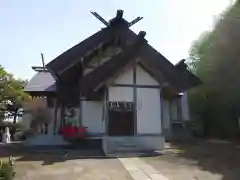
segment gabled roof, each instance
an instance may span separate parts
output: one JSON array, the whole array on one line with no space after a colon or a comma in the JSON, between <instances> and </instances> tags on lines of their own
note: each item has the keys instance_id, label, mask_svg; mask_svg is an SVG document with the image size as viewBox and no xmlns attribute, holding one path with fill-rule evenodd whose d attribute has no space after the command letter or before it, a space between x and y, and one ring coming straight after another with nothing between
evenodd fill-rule
<instances>
[{"instance_id":1,"label":"gabled roof","mask_svg":"<svg viewBox=\"0 0 240 180\"><path fill-rule=\"evenodd\" d=\"M134 43L126 46L121 53L113 57L108 61L104 64L92 72L82 79L81 84L81 89L83 90L83 94L86 95L103 83L109 78L113 76L123 69L125 66L138 57L140 63L146 68L154 75L155 79L159 81L161 85L164 81L170 83L170 86L173 87L175 92L182 92L190 88L199 84L200 80L190 72L186 69L181 69L176 67L171 63L162 55L149 45L146 40L139 41L139 35L137 35L130 30L127 30L127 32L123 32L124 36L129 40L132 40Z\"/></svg>"},{"instance_id":2,"label":"gabled roof","mask_svg":"<svg viewBox=\"0 0 240 180\"><path fill-rule=\"evenodd\" d=\"M37 92L55 92L56 90L56 84L55 80L51 74L49 72L45 71L39 71L41 72L37 72L30 81L29 81L24 89L25 92L30 92L28 93Z\"/></svg>"},{"instance_id":3,"label":"gabled roof","mask_svg":"<svg viewBox=\"0 0 240 180\"><path fill-rule=\"evenodd\" d=\"M110 22L109 26L106 27L97 32L83 41L64 52L56 58L47 64L46 67L53 73L54 73L57 77L59 72L60 73L69 66L70 66L74 65L88 56L95 50L99 48L110 41L112 41L117 35L121 30L123 27L128 28L128 22L122 18L122 14L120 15L119 16L119 12L118 12L115 18L111 19Z\"/></svg>"},{"instance_id":4,"label":"gabled roof","mask_svg":"<svg viewBox=\"0 0 240 180\"><path fill-rule=\"evenodd\" d=\"M203 83L200 78L199 78L193 74L193 73L188 70L188 67L186 63L185 65L185 61L187 60L183 59L179 61L175 66L184 78L187 83L188 81L187 85L187 89L191 88L192 87L196 86Z\"/></svg>"},{"instance_id":5,"label":"gabled roof","mask_svg":"<svg viewBox=\"0 0 240 180\"><path fill-rule=\"evenodd\" d=\"M118 71L134 58L135 54L139 58L142 64L158 79L163 79L177 92L182 92L201 83L200 79L195 76L186 69L175 66L145 41L141 42L141 50L137 51L133 47L129 56L130 49L129 42L134 42L138 36L132 31L129 28L129 23L118 14L116 17L112 19L106 28L104 28L78 44L63 53L46 65L52 76L48 73L49 82L53 80L53 77L60 77L63 72L69 71L77 65L85 65L91 61L93 55L104 46L111 45L111 42L117 39L124 43L119 43L123 50L123 52L117 55L97 69L92 72L81 80L80 86L85 90L90 88L91 90L104 81L116 72ZM31 81L36 81L33 84L41 83L37 86L45 88L38 88L37 90L49 91L49 89L53 89L54 85L46 88L46 85L42 84L38 79L43 79L41 73L38 78L34 78L29 82L31 85ZM46 73L44 78L47 78ZM134 46L138 46L136 43Z\"/></svg>"},{"instance_id":6,"label":"gabled roof","mask_svg":"<svg viewBox=\"0 0 240 180\"><path fill-rule=\"evenodd\" d=\"M141 57L141 60L142 64L149 68L156 76L157 77L161 77L163 76L166 81L170 83L170 85L174 87L176 91L181 92L193 87L202 83L201 80L185 68L186 69L182 68L181 69L176 67L160 53L156 50L150 45L146 41L143 45L140 52L138 57ZM136 37L137 35L132 31L128 28L124 28L121 32L121 38L126 39L129 41L133 41Z\"/></svg>"},{"instance_id":7,"label":"gabled roof","mask_svg":"<svg viewBox=\"0 0 240 180\"><path fill-rule=\"evenodd\" d=\"M52 72L57 74L57 73L76 61L78 61L84 56L91 50L92 50L96 47L109 39L110 39L112 30L111 28L105 28L94 34L85 40L76 45L60 55L56 58L50 62L46 65L48 69L50 69Z\"/></svg>"}]
</instances>

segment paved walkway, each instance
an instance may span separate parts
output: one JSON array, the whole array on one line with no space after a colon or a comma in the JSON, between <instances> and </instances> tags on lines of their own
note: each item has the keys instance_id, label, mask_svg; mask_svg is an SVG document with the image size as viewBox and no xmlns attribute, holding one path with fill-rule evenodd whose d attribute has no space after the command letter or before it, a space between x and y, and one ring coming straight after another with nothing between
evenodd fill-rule
<instances>
[{"instance_id":1,"label":"paved walkway","mask_svg":"<svg viewBox=\"0 0 240 180\"><path fill-rule=\"evenodd\" d=\"M169 180L169 179L163 176L160 172L156 170L150 165L146 163L138 158L134 157L135 158L119 158L119 159L122 163L125 168L130 174L134 180Z\"/></svg>"}]
</instances>

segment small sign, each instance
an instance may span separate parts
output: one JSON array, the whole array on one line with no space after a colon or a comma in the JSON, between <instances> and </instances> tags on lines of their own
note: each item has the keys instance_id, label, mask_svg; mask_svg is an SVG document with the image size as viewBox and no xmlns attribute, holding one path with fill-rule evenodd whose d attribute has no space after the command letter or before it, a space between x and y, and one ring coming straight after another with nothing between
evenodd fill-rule
<instances>
[{"instance_id":1,"label":"small sign","mask_svg":"<svg viewBox=\"0 0 240 180\"><path fill-rule=\"evenodd\" d=\"M131 102L109 102L109 109L116 109L121 110L119 109L124 110L133 110L133 103Z\"/></svg>"}]
</instances>

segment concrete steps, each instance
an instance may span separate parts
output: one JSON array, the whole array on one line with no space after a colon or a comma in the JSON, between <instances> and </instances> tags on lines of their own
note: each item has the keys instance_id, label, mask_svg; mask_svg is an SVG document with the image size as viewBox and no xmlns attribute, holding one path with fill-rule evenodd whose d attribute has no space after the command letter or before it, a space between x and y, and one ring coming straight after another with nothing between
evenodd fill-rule
<instances>
[{"instance_id":1,"label":"concrete steps","mask_svg":"<svg viewBox=\"0 0 240 180\"><path fill-rule=\"evenodd\" d=\"M137 140L139 139L135 137L108 137L107 139L103 140L105 144L105 154L109 157L124 157L143 156L147 156L151 155L156 154L153 150L147 150L143 149L143 147L141 141Z\"/></svg>"},{"instance_id":2,"label":"concrete steps","mask_svg":"<svg viewBox=\"0 0 240 180\"><path fill-rule=\"evenodd\" d=\"M63 136L58 135L44 134L36 134L38 135L34 135L28 138L23 142L25 144L23 145L30 146L55 146L68 145L69 143L65 141L62 137Z\"/></svg>"},{"instance_id":3,"label":"concrete steps","mask_svg":"<svg viewBox=\"0 0 240 180\"><path fill-rule=\"evenodd\" d=\"M69 148L78 149L97 149L101 150L102 148L102 140L100 139L76 139L78 140L71 141L71 142L68 146Z\"/></svg>"},{"instance_id":4,"label":"concrete steps","mask_svg":"<svg viewBox=\"0 0 240 180\"><path fill-rule=\"evenodd\" d=\"M132 138L128 138L127 136L127 138L123 137L123 138L112 139L110 140L111 148L110 148L112 152L117 151L135 151L139 149L139 144L136 139Z\"/></svg>"}]
</instances>

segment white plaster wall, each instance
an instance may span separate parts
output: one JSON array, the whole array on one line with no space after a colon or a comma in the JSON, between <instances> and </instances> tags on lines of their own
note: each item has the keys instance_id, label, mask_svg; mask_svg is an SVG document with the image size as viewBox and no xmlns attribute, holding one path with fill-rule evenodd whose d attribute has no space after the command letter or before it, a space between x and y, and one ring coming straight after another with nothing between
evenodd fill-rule
<instances>
[{"instance_id":1,"label":"white plaster wall","mask_svg":"<svg viewBox=\"0 0 240 180\"><path fill-rule=\"evenodd\" d=\"M154 88L137 88L137 132L140 134L156 134L161 133L161 110L160 93L160 89ZM136 68L136 83L140 85L159 85L159 83L151 76L140 66L138 65Z\"/></svg>"},{"instance_id":2,"label":"white plaster wall","mask_svg":"<svg viewBox=\"0 0 240 180\"><path fill-rule=\"evenodd\" d=\"M138 65L136 68L136 83L139 85L159 85L159 83L146 72L142 67Z\"/></svg>"},{"instance_id":3,"label":"white plaster wall","mask_svg":"<svg viewBox=\"0 0 240 180\"><path fill-rule=\"evenodd\" d=\"M178 107L178 104L176 99L172 100L170 102L170 112L171 120L180 120L178 116L178 109L177 111Z\"/></svg>"},{"instance_id":4,"label":"white plaster wall","mask_svg":"<svg viewBox=\"0 0 240 180\"><path fill-rule=\"evenodd\" d=\"M102 113L103 109L103 104L102 102L92 101L83 101L82 104L82 125L86 127L89 134L96 134L103 133L104 131L103 117Z\"/></svg>"},{"instance_id":5,"label":"white plaster wall","mask_svg":"<svg viewBox=\"0 0 240 180\"><path fill-rule=\"evenodd\" d=\"M182 113L183 120L189 120L190 119L189 114L189 107L188 100L188 96L187 92L185 92L181 99L181 103Z\"/></svg>"},{"instance_id":6,"label":"white plaster wall","mask_svg":"<svg viewBox=\"0 0 240 180\"><path fill-rule=\"evenodd\" d=\"M124 70L120 76L116 78L116 81L115 79L114 84L133 84L133 68L129 68L125 70Z\"/></svg>"},{"instance_id":7,"label":"white plaster wall","mask_svg":"<svg viewBox=\"0 0 240 180\"><path fill-rule=\"evenodd\" d=\"M160 97L160 91L159 89L151 88L137 88L137 132L140 134L157 134L161 133L161 128L162 130L161 123L161 113L160 108L161 110Z\"/></svg>"},{"instance_id":8,"label":"white plaster wall","mask_svg":"<svg viewBox=\"0 0 240 180\"><path fill-rule=\"evenodd\" d=\"M109 90L109 101L124 101L133 102L133 88L131 87L110 87Z\"/></svg>"}]
</instances>

